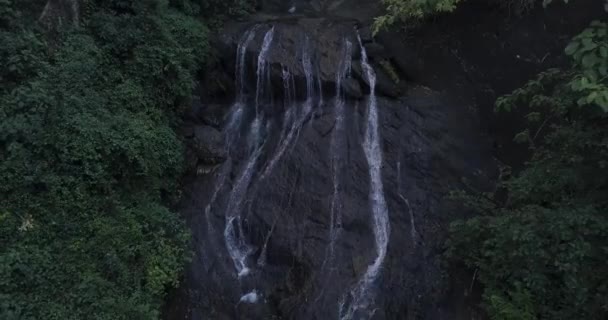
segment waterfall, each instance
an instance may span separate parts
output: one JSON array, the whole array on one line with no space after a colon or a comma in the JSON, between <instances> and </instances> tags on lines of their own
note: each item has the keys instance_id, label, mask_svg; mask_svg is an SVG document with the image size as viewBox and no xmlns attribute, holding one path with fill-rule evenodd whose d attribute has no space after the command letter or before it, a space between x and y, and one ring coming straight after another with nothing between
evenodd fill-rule
<instances>
[{"instance_id":1,"label":"waterfall","mask_svg":"<svg viewBox=\"0 0 608 320\"><path fill-rule=\"evenodd\" d=\"M272 171L284 154L289 146L297 139L298 134L305 122L312 112L315 95L314 87L315 85L315 80L310 54L311 47L307 37L303 47L302 58L302 66L305 76L307 92L306 100L304 101L302 110L296 118L297 111L292 109L297 107L293 100L289 100L289 105L284 106L286 108L283 127L287 134L281 136L278 147L260 176L260 181L267 177ZM293 77L286 68L283 71L283 86L288 89L288 93L293 91ZM293 95L289 94L289 99L294 99L295 91Z\"/></svg>"},{"instance_id":2,"label":"waterfall","mask_svg":"<svg viewBox=\"0 0 608 320\"><path fill-rule=\"evenodd\" d=\"M229 198L228 206L226 210L226 224L224 234L226 244L229 254L233 261L239 277L247 275L250 271L247 265L246 261L249 255L253 252L253 248L246 243L242 229L242 224L240 216L243 206L243 202L246 192L251 180L258 159L262 148L258 148L251 156L233 188Z\"/></svg>"},{"instance_id":3,"label":"waterfall","mask_svg":"<svg viewBox=\"0 0 608 320\"><path fill-rule=\"evenodd\" d=\"M370 184L370 198L372 213L372 227L375 239L375 245L377 256L373 263L368 267L365 273L353 290L350 291L350 302L345 298L340 305L340 319L351 319L360 312L370 312L370 318L373 311L368 310L375 297L369 289L377 278L386 255L390 232L388 210L384 194L381 172L382 162L382 154L378 129L378 119L377 100L375 94L375 73L368 61L366 52L359 35L357 35L361 51L361 65L370 87L367 117L363 147L369 168Z\"/></svg>"},{"instance_id":4,"label":"waterfall","mask_svg":"<svg viewBox=\"0 0 608 320\"><path fill-rule=\"evenodd\" d=\"M230 110L229 117L223 132L225 136L225 145L229 154L228 158L222 166L221 170L216 177L214 186L214 190L210 199L205 208L205 215L207 222L209 236L213 231L210 223L211 215L211 209L217 198L221 189L225 184L226 178L232 169L232 160L230 156L231 146L238 134L240 123L242 118L245 101L245 80L246 75L245 58L247 48L253 39L258 28L257 25L246 31L239 41L237 46L236 59L235 82L238 89L236 98Z\"/></svg>"},{"instance_id":5,"label":"waterfall","mask_svg":"<svg viewBox=\"0 0 608 320\"><path fill-rule=\"evenodd\" d=\"M249 45L253 39L258 28L257 25L246 31L239 41L237 46L235 74L235 80L237 89L237 95L235 101L231 107L231 110L229 118L225 126L224 132L226 137L226 141L228 152L230 149L231 145L238 135L238 132L244 111L245 99L246 99L245 94L246 69L245 64L246 52Z\"/></svg>"},{"instance_id":6,"label":"waterfall","mask_svg":"<svg viewBox=\"0 0 608 320\"><path fill-rule=\"evenodd\" d=\"M236 100L239 102L244 103L245 75L246 68L245 67L245 61L246 51L248 46L255 36L255 33L260 26L257 25L246 31L239 42L237 47L235 75L236 87L238 88Z\"/></svg>"},{"instance_id":7,"label":"waterfall","mask_svg":"<svg viewBox=\"0 0 608 320\"><path fill-rule=\"evenodd\" d=\"M249 304L255 303L258 301L259 297L258 291L254 290L244 295L240 298L239 303L251 303Z\"/></svg>"},{"instance_id":8,"label":"waterfall","mask_svg":"<svg viewBox=\"0 0 608 320\"><path fill-rule=\"evenodd\" d=\"M256 116L261 111L259 110L260 100L264 95L268 93L264 84L264 80L268 80L269 76L267 66L267 56L273 39L274 33L274 26L268 30L264 36L263 42L258 57L257 63L256 86L256 91L255 106ZM269 85L269 81L265 81Z\"/></svg>"},{"instance_id":9,"label":"waterfall","mask_svg":"<svg viewBox=\"0 0 608 320\"><path fill-rule=\"evenodd\" d=\"M252 122L248 135L249 156L230 194L225 214L226 220L224 235L226 246L230 256L234 264L239 278L248 274L251 271L247 265L247 259L254 249L246 242L244 233L242 227L241 214L243 210L243 203L252 179L259 158L262 152L264 144L261 140L261 132L263 116L259 109L260 98L266 90L266 86L270 86L269 79L267 75L267 56L273 37L275 27L271 27L264 36L262 47L258 56L257 67L257 77L255 108L255 117Z\"/></svg>"},{"instance_id":10,"label":"waterfall","mask_svg":"<svg viewBox=\"0 0 608 320\"><path fill-rule=\"evenodd\" d=\"M306 85L306 92L307 96L304 103L303 114L307 116L311 112L313 107L314 89L314 77L313 68L310 51L311 51L310 39L307 36L305 39L305 43L302 54L302 67L305 75Z\"/></svg>"}]
</instances>

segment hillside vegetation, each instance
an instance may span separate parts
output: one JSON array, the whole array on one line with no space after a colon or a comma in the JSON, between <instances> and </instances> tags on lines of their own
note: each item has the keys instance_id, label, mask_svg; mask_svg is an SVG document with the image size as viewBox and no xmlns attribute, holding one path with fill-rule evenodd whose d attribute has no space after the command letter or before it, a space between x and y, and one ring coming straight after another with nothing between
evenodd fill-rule
<instances>
[{"instance_id":1,"label":"hillside vegetation","mask_svg":"<svg viewBox=\"0 0 608 320\"><path fill-rule=\"evenodd\" d=\"M193 73L203 67L208 54L207 28L200 20L200 9L207 2L145 0L35 1L0 0L0 189L0 319L152 319L158 317L162 297L167 287L175 285L187 257L188 234L182 221L168 207L178 195L176 182L182 171L182 144L174 132L180 110L187 106L193 83Z\"/></svg>"}]
</instances>

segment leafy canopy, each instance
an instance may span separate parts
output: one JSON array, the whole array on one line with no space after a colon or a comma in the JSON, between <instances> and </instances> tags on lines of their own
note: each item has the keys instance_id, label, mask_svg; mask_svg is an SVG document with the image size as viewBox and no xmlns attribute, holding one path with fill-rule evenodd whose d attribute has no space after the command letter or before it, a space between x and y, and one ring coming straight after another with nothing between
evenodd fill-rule
<instances>
[{"instance_id":1,"label":"leafy canopy","mask_svg":"<svg viewBox=\"0 0 608 320\"><path fill-rule=\"evenodd\" d=\"M463 0L381 0L385 8L385 14L376 18L374 22L373 29L374 34L381 30L395 25L404 26L413 24L424 18L430 16L454 11ZM536 3L542 3L543 7L550 4L556 0L485 0L491 3L495 3L498 5L512 9L518 13L524 12L533 8ZM570 0L561 0L566 4Z\"/></svg>"},{"instance_id":2,"label":"leafy canopy","mask_svg":"<svg viewBox=\"0 0 608 320\"><path fill-rule=\"evenodd\" d=\"M0 0L0 182L0 319L152 319L157 317L161 298L167 286L175 285L187 254L188 235L182 222L165 205L176 190L182 164L182 145L172 129L193 85L193 73L203 64L207 50L207 29L202 23L168 5L166 1L104 0L83 0L79 26L64 24L54 34L42 29L36 22L45 3L37 1Z\"/></svg>"}]
</instances>

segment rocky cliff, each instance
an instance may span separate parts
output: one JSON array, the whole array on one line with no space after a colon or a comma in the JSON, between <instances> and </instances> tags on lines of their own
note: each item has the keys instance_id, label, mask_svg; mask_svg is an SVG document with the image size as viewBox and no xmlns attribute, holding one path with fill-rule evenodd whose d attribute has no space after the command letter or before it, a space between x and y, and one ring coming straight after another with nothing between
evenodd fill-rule
<instances>
[{"instance_id":1,"label":"rocky cliff","mask_svg":"<svg viewBox=\"0 0 608 320\"><path fill-rule=\"evenodd\" d=\"M372 37L368 29L374 16L380 13L377 2L356 0L262 2L262 12L245 21L230 23L214 42L221 60L213 71L205 74L182 133L190 143L188 154L191 171L181 209L192 229L195 255L179 290L172 293L166 311L166 319L456 319L469 317L463 307L466 285L446 282L440 265L446 226L452 218L467 213L455 211L444 196L451 190L469 187L484 188L494 173L494 156L511 149L503 147L509 132L496 136L490 111L494 97L520 84L537 71L562 63L559 53L571 34L576 33L593 14L582 5L576 15L568 16L567 9L557 6L551 17L538 10L524 18L505 18L503 13L474 1L454 14L405 33L391 31ZM544 38L547 29L556 33Z\"/></svg>"}]
</instances>

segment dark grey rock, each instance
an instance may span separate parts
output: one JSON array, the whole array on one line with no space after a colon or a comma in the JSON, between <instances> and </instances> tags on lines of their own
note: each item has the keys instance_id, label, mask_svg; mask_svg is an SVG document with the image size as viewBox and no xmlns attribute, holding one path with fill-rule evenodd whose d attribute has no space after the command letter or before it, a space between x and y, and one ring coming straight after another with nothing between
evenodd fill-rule
<instances>
[{"instance_id":1,"label":"dark grey rock","mask_svg":"<svg viewBox=\"0 0 608 320\"><path fill-rule=\"evenodd\" d=\"M232 74L227 73L227 72L219 67L207 73L203 79L201 89L200 91L201 97L204 97L206 101L214 100L220 99L226 97L233 97L235 94L234 80Z\"/></svg>"},{"instance_id":2,"label":"dark grey rock","mask_svg":"<svg viewBox=\"0 0 608 320\"><path fill-rule=\"evenodd\" d=\"M225 150L223 137L220 131L210 126L204 125L199 125L194 128L194 137L192 145L193 149L201 163L211 165L219 163L225 160L228 152Z\"/></svg>"},{"instance_id":3,"label":"dark grey rock","mask_svg":"<svg viewBox=\"0 0 608 320\"><path fill-rule=\"evenodd\" d=\"M352 21L338 21L326 18L294 18L286 17L281 19L265 21L261 23L255 37L249 47L246 55L248 72L251 76L255 75L258 55L262 44L264 33L273 25L275 29L273 43L268 53L273 92L276 95L281 95L283 86L282 81L282 72L284 68L288 69L294 77L297 89L296 91L301 99L305 93L305 76L302 61L303 50L308 42L307 49L313 63L313 67L318 74L322 83L323 89L328 95L335 90L335 76L340 63L342 47L345 40L351 41L355 53L358 49L358 43L355 37ZM242 32L252 27L251 23L230 25L226 28L220 39L224 42L224 46L229 46L235 51ZM234 64L234 53L225 60L223 64Z\"/></svg>"},{"instance_id":4,"label":"dark grey rock","mask_svg":"<svg viewBox=\"0 0 608 320\"><path fill-rule=\"evenodd\" d=\"M364 96L363 95L362 89L360 83L356 79L352 78L345 78L347 79L343 79L342 85L342 89L347 97L355 99L360 99Z\"/></svg>"},{"instance_id":5,"label":"dark grey rock","mask_svg":"<svg viewBox=\"0 0 608 320\"><path fill-rule=\"evenodd\" d=\"M376 74L376 78L377 84L376 82L378 93L392 98L397 98L403 94L402 87L400 85L402 81L400 79L397 84L389 75L380 65L375 68Z\"/></svg>"},{"instance_id":6,"label":"dark grey rock","mask_svg":"<svg viewBox=\"0 0 608 320\"><path fill-rule=\"evenodd\" d=\"M388 59L389 55L385 48L382 44L376 42L373 42L364 44L366 51L367 55L372 59L377 60Z\"/></svg>"},{"instance_id":7,"label":"dark grey rock","mask_svg":"<svg viewBox=\"0 0 608 320\"><path fill-rule=\"evenodd\" d=\"M226 207L231 200L230 195L244 168L245 161L236 161L208 216L202 214L217 186L211 175L201 175L189 186L183 212L188 217L195 239L196 257L187 271L188 305L202 314L228 315L230 319L336 319L339 302L345 297L376 257L369 193L369 177L368 164L362 146L366 125L367 101L348 101L345 108L343 133L336 132L335 117L330 103L319 117L304 125L288 150L264 179L259 176L280 146L282 129L278 125L269 131L263 158L246 193L242 215L244 235L253 252L248 261L253 272L239 280L232 261L226 251L224 236ZM443 196L469 172L474 172L490 159L488 153L475 135L452 130L452 122L462 123L436 92L423 88L414 88L401 100L378 98L379 124L383 159L382 174L391 230L387 256L374 288L376 306L382 306L372 319L405 319L414 314L423 319L437 319L442 293L439 263L442 251L442 240L436 237L436 229L441 226L446 213L442 206ZM344 170L340 176L340 210L342 222L339 235L334 243L334 254L329 259L331 209L334 171L331 158L339 155ZM210 141L219 139L217 130L202 126L195 129L197 139ZM263 299L255 305L239 303L239 298L255 288ZM331 140L336 133L343 138L338 150L331 151ZM410 208L413 214L417 234L411 234ZM264 266L256 265L262 253L266 253ZM188 317L176 314L174 320Z\"/></svg>"},{"instance_id":8,"label":"dark grey rock","mask_svg":"<svg viewBox=\"0 0 608 320\"><path fill-rule=\"evenodd\" d=\"M404 84L399 84L394 82L388 74L383 70L382 66L375 66L374 70L376 75L376 91L378 94L393 98L397 98L404 93ZM363 74L363 69L362 69L360 61L356 61L358 62L353 63L352 69L354 77L367 86L367 92L369 92L369 83L367 79Z\"/></svg>"},{"instance_id":9,"label":"dark grey rock","mask_svg":"<svg viewBox=\"0 0 608 320\"><path fill-rule=\"evenodd\" d=\"M361 39L364 44L367 44L373 42L373 37L371 27L370 28L369 24L358 29L359 34Z\"/></svg>"},{"instance_id":10,"label":"dark grey rock","mask_svg":"<svg viewBox=\"0 0 608 320\"><path fill-rule=\"evenodd\" d=\"M194 128L191 126L183 126L177 129L177 133L183 137L188 139L194 137Z\"/></svg>"},{"instance_id":11,"label":"dark grey rock","mask_svg":"<svg viewBox=\"0 0 608 320\"><path fill-rule=\"evenodd\" d=\"M391 60L398 70L410 80L415 80L423 78L423 74L425 71L423 57L410 43L403 41L394 41L399 38L399 33L392 31L389 32L382 32L377 35L376 39L378 43L384 46L387 52L389 52Z\"/></svg>"},{"instance_id":12,"label":"dark grey rock","mask_svg":"<svg viewBox=\"0 0 608 320\"><path fill-rule=\"evenodd\" d=\"M218 104L209 104L201 108L197 115L201 122L206 125L211 126L218 129L223 125L225 114L228 108L226 105Z\"/></svg>"}]
</instances>

